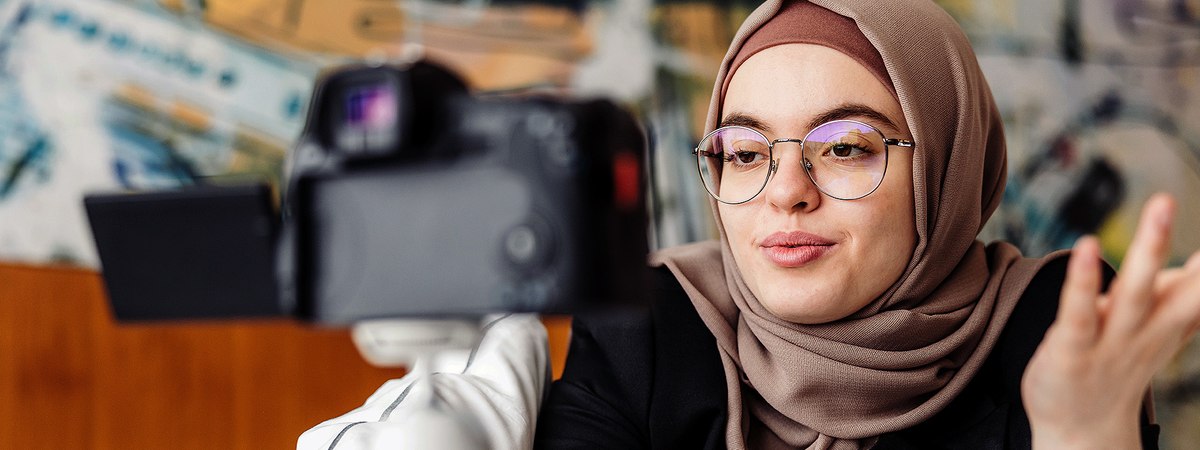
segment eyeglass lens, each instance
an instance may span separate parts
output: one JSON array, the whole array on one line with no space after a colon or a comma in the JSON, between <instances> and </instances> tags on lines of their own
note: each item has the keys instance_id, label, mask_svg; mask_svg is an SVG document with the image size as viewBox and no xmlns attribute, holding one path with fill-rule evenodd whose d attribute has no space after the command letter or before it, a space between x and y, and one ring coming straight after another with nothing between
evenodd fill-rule
<instances>
[{"instance_id":1,"label":"eyeglass lens","mask_svg":"<svg viewBox=\"0 0 1200 450\"><path fill-rule=\"evenodd\" d=\"M833 121L814 128L803 140L802 163L813 183L825 194L838 199L849 200L863 197L874 191L882 181L887 163L887 149L882 133L869 125L853 121ZM697 154L700 174L707 190L712 196L725 203L743 203L756 197L765 187L771 175L772 145L766 137L754 130L742 127L725 127L712 132L701 141Z\"/></svg>"}]
</instances>

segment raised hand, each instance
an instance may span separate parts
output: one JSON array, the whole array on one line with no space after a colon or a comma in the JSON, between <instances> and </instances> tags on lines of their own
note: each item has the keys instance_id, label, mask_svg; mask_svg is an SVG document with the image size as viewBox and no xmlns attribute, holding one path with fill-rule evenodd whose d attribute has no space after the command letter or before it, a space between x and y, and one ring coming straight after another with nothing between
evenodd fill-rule
<instances>
[{"instance_id":1,"label":"raised hand","mask_svg":"<svg viewBox=\"0 0 1200 450\"><path fill-rule=\"evenodd\" d=\"M1058 315L1026 369L1022 382L1022 396L1032 429L1034 448L1049 449L1085 448L1128 449L1140 448L1139 415L1151 379L1194 335L1200 322L1200 252L1194 253L1182 269L1164 269L1175 206L1174 199L1159 193L1146 202L1134 239L1121 269L1107 293L1100 290L1102 285L1099 244L1094 237L1083 237L1074 246L1061 295Z\"/></svg>"}]
</instances>

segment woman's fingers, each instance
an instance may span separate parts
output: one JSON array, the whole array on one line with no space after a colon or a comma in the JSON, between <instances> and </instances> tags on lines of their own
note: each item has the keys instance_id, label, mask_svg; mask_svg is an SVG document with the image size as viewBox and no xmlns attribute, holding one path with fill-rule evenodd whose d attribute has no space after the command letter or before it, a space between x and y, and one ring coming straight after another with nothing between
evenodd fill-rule
<instances>
[{"instance_id":1,"label":"woman's fingers","mask_svg":"<svg viewBox=\"0 0 1200 450\"><path fill-rule=\"evenodd\" d=\"M1156 294L1160 298L1159 305L1154 317L1147 327L1147 331L1151 339L1170 344L1181 343L1196 332L1196 328L1200 323L1200 264L1192 264L1198 258L1194 255L1183 269L1164 271L1162 278L1170 279ZM1167 350L1172 355L1179 348L1173 347Z\"/></svg>"},{"instance_id":2,"label":"woman's fingers","mask_svg":"<svg viewBox=\"0 0 1200 450\"><path fill-rule=\"evenodd\" d=\"M1174 212L1174 200L1167 194L1156 194L1150 198L1145 206L1135 235L1121 269L1109 294L1112 299L1111 315L1106 323L1106 333L1117 339L1124 339L1141 327L1153 305L1153 290L1155 277L1162 268L1168 251L1169 235Z\"/></svg>"},{"instance_id":3,"label":"woman's fingers","mask_svg":"<svg viewBox=\"0 0 1200 450\"><path fill-rule=\"evenodd\" d=\"M1147 325L1142 342L1150 343L1147 356L1154 367L1147 368L1156 372L1185 345L1196 332L1197 325L1200 321L1200 280L1189 280L1171 298L1167 299Z\"/></svg>"},{"instance_id":4,"label":"woman's fingers","mask_svg":"<svg viewBox=\"0 0 1200 450\"><path fill-rule=\"evenodd\" d=\"M1196 251L1188 259L1183 269L1189 276L1200 278L1200 251ZM1192 329L1189 334L1190 335L1197 333L1200 329L1200 320L1197 323L1193 325Z\"/></svg>"},{"instance_id":5,"label":"woman's fingers","mask_svg":"<svg viewBox=\"0 0 1200 450\"><path fill-rule=\"evenodd\" d=\"M1065 343L1074 347L1086 347L1094 343L1098 327L1097 300L1100 294L1101 280L1099 261L1099 246L1095 237L1085 236L1077 241L1071 254L1061 294L1058 317L1055 326L1061 338L1065 339Z\"/></svg>"},{"instance_id":6,"label":"woman's fingers","mask_svg":"<svg viewBox=\"0 0 1200 450\"><path fill-rule=\"evenodd\" d=\"M1121 270L1111 288L1105 293L1101 292L1100 248L1095 238L1086 236L1077 242L1068 265L1061 295L1058 316L1027 367L1022 382L1022 394L1036 441L1071 435L1079 436L1127 429L1140 409L1147 386L1154 374L1181 348L1200 326L1200 251L1181 269L1164 269L1175 202L1167 195L1155 195L1146 204L1136 233ZM1101 446L1136 448L1136 433L1107 436ZM1116 442L1113 437L1130 442Z\"/></svg>"},{"instance_id":7,"label":"woman's fingers","mask_svg":"<svg viewBox=\"0 0 1200 450\"><path fill-rule=\"evenodd\" d=\"M1200 250L1191 255L1185 264L1184 270L1192 272L1200 271Z\"/></svg>"},{"instance_id":8,"label":"woman's fingers","mask_svg":"<svg viewBox=\"0 0 1200 450\"><path fill-rule=\"evenodd\" d=\"M1189 277L1194 277L1195 274L1183 268L1171 268L1160 271L1155 280L1153 291L1155 297L1160 298L1171 295L1174 290L1184 281Z\"/></svg>"}]
</instances>

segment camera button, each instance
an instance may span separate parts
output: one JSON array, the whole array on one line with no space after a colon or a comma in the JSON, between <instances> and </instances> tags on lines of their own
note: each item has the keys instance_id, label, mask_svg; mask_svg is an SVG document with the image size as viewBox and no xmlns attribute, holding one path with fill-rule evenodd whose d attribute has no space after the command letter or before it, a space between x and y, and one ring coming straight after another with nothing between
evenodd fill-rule
<instances>
[{"instance_id":1,"label":"camera button","mask_svg":"<svg viewBox=\"0 0 1200 450\"><path fill-rule=\"evenodd\" d=\"M505 248L510 259L519 264L530 264L539 252L539 246L537 233L528 225L519 225L509 231L505 239Z\"/></svg>"}]
</instances>

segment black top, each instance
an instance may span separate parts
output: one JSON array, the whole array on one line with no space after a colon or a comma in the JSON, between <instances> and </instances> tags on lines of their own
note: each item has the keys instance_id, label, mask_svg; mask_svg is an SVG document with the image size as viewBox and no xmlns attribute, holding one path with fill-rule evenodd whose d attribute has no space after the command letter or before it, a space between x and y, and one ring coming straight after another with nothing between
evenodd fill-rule
<instances>
[{"instance_id":1,"label":"black top","mask_svg":"<svg viewBox=\"0 0 1200 450\"><path fill-rule=\"evenodd\" d=\"M537 423L536 448L634 449L639 448L724 449L727 408L726 381L715 339L672 274L664 268L656 270L656 300L649 310L574 317L571 341L563 377L552 385ZM1035 276L1015 309L990 357L964 391L939 414L911 428L881 436L875 449L1030 449L1031 434L1019 391L1023 371L1056 314L1067 258L1063 257L1050 262ZM1143 448L1157 448L1158 425L1149 424L1143 413L1142 430ZM1106 285L1113 275L1109 269L1104 277Z\"/></svg>"}]
</instances>

